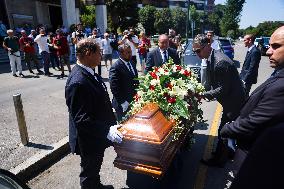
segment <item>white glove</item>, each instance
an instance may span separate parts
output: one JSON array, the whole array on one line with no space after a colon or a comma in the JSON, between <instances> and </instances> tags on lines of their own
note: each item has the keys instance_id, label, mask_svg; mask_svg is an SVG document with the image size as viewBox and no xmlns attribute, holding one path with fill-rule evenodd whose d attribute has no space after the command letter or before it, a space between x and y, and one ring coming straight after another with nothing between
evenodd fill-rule
<instances>
[{"instance_id":1,"label":"white glove","mask_svg":"<svg viewBox=\"0 0 284 189\"><path fill-rule=\"evenodd\" d=\"M121 104L123 112L124 112L128 109L129 105L130 104L126 101L122 104Z\"/></svg>"},{"instance_id":2,"label":"white glove","mask_svg":"<svg viewBox=\"0 0 284 189\"><path fill-rule=\"evenodd\" d=\"M112 127L111 125L109 132L107 136L107 140L108 139L113 142L119 143L123 142L122 141L123 136L121 132L117 131L119 130L117 129L121 127L121 125L113 125Z\"/></svg>"}]
</instances>

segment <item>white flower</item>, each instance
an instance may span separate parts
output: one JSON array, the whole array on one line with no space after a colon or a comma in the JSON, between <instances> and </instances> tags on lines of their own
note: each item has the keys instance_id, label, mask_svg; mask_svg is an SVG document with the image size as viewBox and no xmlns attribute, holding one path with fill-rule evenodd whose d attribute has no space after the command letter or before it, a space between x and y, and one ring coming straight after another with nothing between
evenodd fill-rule
<instances>
[{"instance_id":1,"label":"white flower","mask_svg":"<svg viewBox=\"0 0 284 189\"><path fill-rule=\"evenodd\" d=\"M137 94L140 98L141 97L144 95L144 92L142 91L138 91Z\"/></svg>"},{"instance_id":2,"label":"white flower","mask_svg":"<svg viewBox=\"0 0 284 189\"><path fill-rule=\"evenodd\" d=\"M163 74L164 76L165 72L163 68L159 68L158 71L162 76Z\"/></svg>"},{"instance_id":3,"label":"white flower","mask_svg":"<svg viewBox=\"0 0 284 189\"><path fill-rule=\"evenodd\" d=\"M156 79L152 79L154 80L151 80L150 84L154 86L159 85L160 84L160 80Z\"/></svg>"}]
</instances>

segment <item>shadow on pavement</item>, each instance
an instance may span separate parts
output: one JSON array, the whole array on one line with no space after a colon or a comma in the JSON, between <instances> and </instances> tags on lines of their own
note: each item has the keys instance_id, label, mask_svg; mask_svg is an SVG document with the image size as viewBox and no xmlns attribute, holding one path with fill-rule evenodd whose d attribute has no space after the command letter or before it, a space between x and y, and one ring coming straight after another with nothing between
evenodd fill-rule
<instances>
[{"instance_id":1,"label":"shadow on pavement","mask_svg":"<svg viewBox=\"0 0 284 189\"><path fill-rule=\"evenodd\" d=\"M28 147L37 148L38 149L49 150L53 150L54 148L54 147L42 144L38 144L31 142L29 142L27 146Z\"/></svg>"}]
</instances>

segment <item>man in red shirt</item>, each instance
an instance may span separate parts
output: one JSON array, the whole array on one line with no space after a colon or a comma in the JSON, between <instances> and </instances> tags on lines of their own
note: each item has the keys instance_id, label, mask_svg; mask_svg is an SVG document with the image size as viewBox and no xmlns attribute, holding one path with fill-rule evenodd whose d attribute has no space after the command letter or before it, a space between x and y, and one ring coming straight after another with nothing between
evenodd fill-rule
<instances>
[{"instance_id":1,"label":"man in red shirt","mask_svg":"<svg viewBox=\"0 0 284 189\"><path fill-rule=\"evenodd\" d=\"M54 42L53 40L54 46L54 48L57 49L57 54L59 58L60 63L61 71L62 72L60 77L63 78L65 76L64 73L64 63L68 68L69 74L71 71L71 69L69 60L70 50L67 39L63 34L63 31L61 29L57 29L56 31L57 37L56 35Z\"/></svg>"},{"instance_id":2,"label":"man in red shirt","mask_svg":"<svg viewBox=\"0 0 284 189\"><path fill-rule=\"evenodd\" d=\"M36 52L35 54L34 42L32 38L28 37L24 29L23 31L22 29L21 33L22 37L19 40L20 48L24 53L24 58L28 68L30 72L30 73L34 74L34 73L31 68L31 61L33 61L36 68L38 72L39 73L43 73L39 68L39 61L37 59Z\"/></svg>"}]
</instances>

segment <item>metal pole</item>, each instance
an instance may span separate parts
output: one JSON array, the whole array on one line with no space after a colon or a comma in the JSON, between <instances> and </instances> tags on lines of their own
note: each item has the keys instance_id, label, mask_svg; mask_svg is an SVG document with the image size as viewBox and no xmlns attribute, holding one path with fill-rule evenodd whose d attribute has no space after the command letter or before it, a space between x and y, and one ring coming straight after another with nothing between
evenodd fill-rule
<instances>
[{"instance_id":1,"label":"metal pole","mask_svg":"<svg viewBox=\"0 0 284 189\"><path fill-rule=\"evenodd\" d=\"M26 125L24 113L23 108L21 97L21 94L16 94L12 96L14 97L13 98L15 109L16 114L18 123L19 130L22 144L25 145L27 145L29 141L29 139Z\"/></svg>"}]
</instances>

